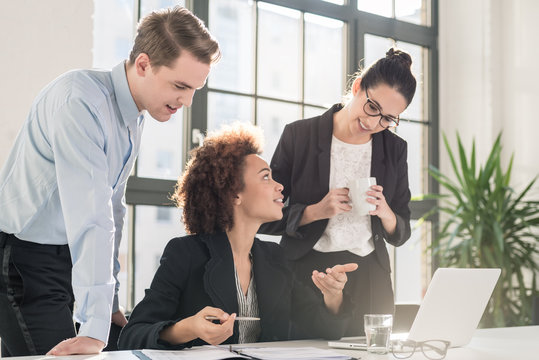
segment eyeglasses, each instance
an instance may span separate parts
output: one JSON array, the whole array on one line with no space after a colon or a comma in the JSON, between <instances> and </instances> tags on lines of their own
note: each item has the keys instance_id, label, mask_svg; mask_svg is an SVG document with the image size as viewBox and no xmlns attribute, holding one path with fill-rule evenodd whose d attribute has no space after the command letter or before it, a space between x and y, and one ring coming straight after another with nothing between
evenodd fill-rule
<instances>
[{"instance_id":1,"label":"eyeglasses","mask_svg":"<svg viewBox=\"0 0 539 360\"><path fill-rule=\"evenodd\" d=\"M380 116L379 123L383 128L392 128L398 126L400 121L399 116L395 117L388 115L383 115L380 108L378 104L371 100L368 95L367 89L365 89L366 99L367 99L364 105L363 109L366 114L372 117Z\"/></svg>"},{"instance_id":2,"label":"eyeglasses","mask_svg":"<svg viewBox=\"0 0 539 360\"><path fill-rule=\"evenodd\" d=\"M405 359L410 357L420 348L425 357L432 360L440 360L445 358L450 342L445 340L430 340L417 342L412 340L394 340L391 348L393 356L399 359Z\"/></svg>"}]
</instances>

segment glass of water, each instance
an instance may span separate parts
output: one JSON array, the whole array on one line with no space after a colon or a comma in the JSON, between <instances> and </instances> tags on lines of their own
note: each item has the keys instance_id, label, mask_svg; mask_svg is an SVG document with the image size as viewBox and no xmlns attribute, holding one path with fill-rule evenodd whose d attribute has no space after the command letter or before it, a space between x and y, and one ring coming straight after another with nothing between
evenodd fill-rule
<instances>
[{"instance_id":1,"label":"glass of water","mask_svg":"<svg viewBox=\"0 0 539 360\"><path fill-rule=\"evenodd\" d=\"M367 350L369 353L384 354L388 353L391 333L392 329L393 318L391 314L364 314L364 328L366 336Z\"/></svg>"}]
</instances>

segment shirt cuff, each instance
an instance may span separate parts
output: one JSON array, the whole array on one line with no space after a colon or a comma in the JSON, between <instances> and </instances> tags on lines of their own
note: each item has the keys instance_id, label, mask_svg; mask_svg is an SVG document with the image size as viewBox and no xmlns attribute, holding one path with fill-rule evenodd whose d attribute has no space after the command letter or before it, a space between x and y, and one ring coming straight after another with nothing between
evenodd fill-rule
<instances>
[{"instance_id":1,"label":"shirt cuff","mask_svg":"<svg viewBox=\"0 0 539 360\"><path fill-rule=\"evenodd\" d=\"M81 325L79 331L78 336L84 336L99 340L103 342L107 346L111 322L110 319L105 320L93 318L90 318L88 321Z\"/></svg>"},{"instance_id":2,"label":"shirt cuff","mask_svg":"<svg viewBox=\"0 0 539 360\"><path fill-rule=\"evenodd\" d=\"M167 321L163 322L156 327L156 333L152 336L154 340L155 348L165 350L181 350L185 348L190 348L193 346L195 339L188 342L174 345L160 338L160 333L167 328L176 324L179 320L175 321ZM153 346L150 348L154 348Z\"/></svg>"},{"instance_id":3,"label":"shirt cuff","mask_svg":"<svg viewBox=\"0 0 539 360\"><path fill-rule=\"evenodd\" d=\"M403 218L399 215L395 213L396 219L396 225L395 230L393 234L389 234L384 228L382 224L381 225L382 230L384 239L390 244L397 247L403 244L409 238L405 238L405 223Z\"/></svg>"}]
</instances>

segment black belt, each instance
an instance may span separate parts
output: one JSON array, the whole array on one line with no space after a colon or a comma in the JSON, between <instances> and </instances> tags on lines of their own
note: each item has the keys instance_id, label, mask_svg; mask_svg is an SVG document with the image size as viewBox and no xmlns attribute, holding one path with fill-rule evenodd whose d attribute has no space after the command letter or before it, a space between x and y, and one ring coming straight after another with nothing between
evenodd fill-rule
<instances>
[{"instance_id":1,"label":"black belt","mask_svg":"<svg viewBox=\"0 0 539 360\"><path fill-rule=\"evenodd\" d=\"M15 246L13 247L32 248L57 249L60 249L68 246L67 244L63 245L42 244L29 241L22 240L18 238L14 235L10 234L0 231L0 248L5 248L6 245Z\"/></svg>"},{"instance_id":2,"label":"black belt","mask_svg":"<svg viewBox=\"0 0 539 360\"><path fill-rule=\"evenodd\" d=\"M12 245L13 241L12 239L13 235L12 234L8 234L1 231L0 232L0 248L5 248L6 245Z\"/></svg>"}]
</instances>

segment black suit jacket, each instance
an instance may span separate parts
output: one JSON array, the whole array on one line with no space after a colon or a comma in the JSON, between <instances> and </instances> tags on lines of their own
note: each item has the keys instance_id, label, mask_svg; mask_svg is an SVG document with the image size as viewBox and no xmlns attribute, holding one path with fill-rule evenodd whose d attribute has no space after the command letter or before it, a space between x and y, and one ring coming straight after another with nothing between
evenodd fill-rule
<instances>
[{"instance_id":1,"label":"black suit jacket","mask_svg":"<svg viewBox=\"0 0 539 360\"><path fill-rule=\"evenodd\" d=\"M320 116L297 121L286 125L271 161L273 178L284 186L283 195L288 202L283 211L284 216L280 221L264 224L259 232L282 236L281 244L284 248L287 257L292 260L302 257L316 244L328 224L328 218L299 227L299 223L306 206L319 202L329 192L331 145L333 130L333 114L342 108L342 104L337 104ZM390 271L389 257L384 240L395 246L401 246L410 236L410 212L409 208L410 194L408 182L407 157L407 143L389 129L372 135L371 174L384 189L383 192L388 204L397 217L397 226L395 232L390 235L384 230L380 219L375 216L371 217L374 244L378 260L385 270Z\"/></svg>"},{"instance_id":2,"label":"black suit jacket","mask_svg":"<svg viewBox=\"0 0 539 360\"><path fill-rule=\"evenodd\" d=\"M173 239L167 244L162 257L160 266L143 300L135 307L127 324L120 335L119 349L139 349L143 348L166 349L178 349L206 343L200 339L174 346L159 339L159 333L165 328L185 318L195 314L206 306L218 307L228 313L238 313L237 299L232 251L226 233L211 235L194 235ZM326 309L319 297L315 295L311 289L296 282L288 267L281 247L277 244L255 239L251 251L253 258L253 267L261 325L260 341L273 341L288 340L290 319L312 330L312 337L339 338L343 336L352 304L346 300L339 315L335 317ZM224 343L238 343L238 327L235 323L234 335Z\"/></svg>"}]
</instances>

